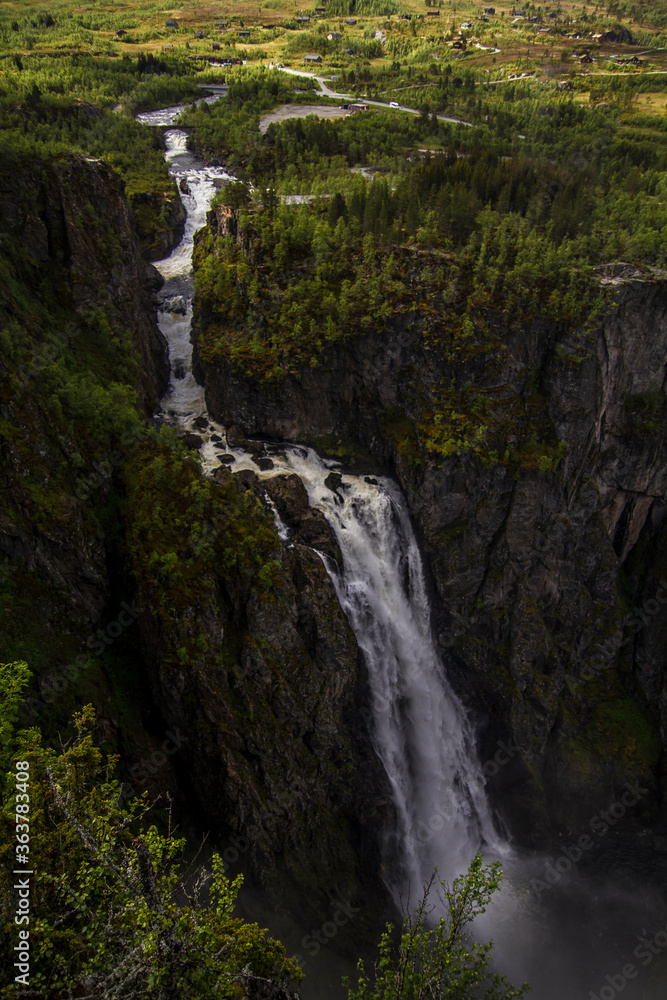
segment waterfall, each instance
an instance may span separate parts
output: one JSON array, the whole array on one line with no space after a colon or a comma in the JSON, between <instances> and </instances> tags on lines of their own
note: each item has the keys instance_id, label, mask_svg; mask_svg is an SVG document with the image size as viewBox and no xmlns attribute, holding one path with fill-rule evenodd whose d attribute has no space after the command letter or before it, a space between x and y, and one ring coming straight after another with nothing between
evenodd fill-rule
<instances>
[{"instance_id":1,"label":"waterfall","mask_svg":"<svg viewBox=\"0 0 667 1000\"><path fill-rule=\"evenodd\" d=\"M428 598L419 550L403 496L391 479L368 480L345 474L334 491L325 483L336 463L321 459L312 449L289 447L282 460L271 452L275 467L268 475L294 471L305 484L311 505L323 512L334 531L344 563L339 567L322 557L335 585L339 600L355 633L367 667L372 711L371 736L391 783L398 824L387 847L386 880L398 904L405 903L409 891L414 899L437 864L442 877L450 879L464 870L480 846L499 854L503 847L493 825L469 722L448 682L433 639ZM237 453L237 462L265 476L248 457Z\"/></svg>"},{"instance_id":2,"label":"waterfall","mask_svg":"<svg viewBox=\"0 0 667 1000\"><path fill-rule=\"evenodd\" d=\"M562 1000L562 996L609 996L609 975L634 951L638 933L664 926L665 912L661 902L605 880L587 889L572 872L538 904L528 885L532 875L544 881L548 859L538 855L528 858L512 853L495 830L467 715L450 687L431 632L429 603L419 551L405 502L397 485L387 478L371 479L342 474L331 489L330 473L340 464L320 457L311 449L291 445L271 446L272 470L261 470L250 453L228 446L225 429L208 418L203 390L193 379L190 335L193 291L192 251L194 234L203 225L215 190L231 178L224 170L198 164L187 150L184 131L168 127L166 156L188 214L183 240L169 258L156 264L166 281L160 293L159 324L168 341L172 371L169 388L162 402L163 418L200 436L202 468L209 474L219 465L220 452L233 457L232 470L251 469L262 479L296 473L304 484L311 505L324 513L337 538L344 565L336 566L321 555L364 655L368 674L372 739L391 783L397 821L385 844L385 880L399 907L415 903L435 864L448 882L463 870L480 847L487 856L503 858L507 881L489 911L475 923L483 937L494 936L503 972L533 981L536 1000ZM629 1000L658 1000L664 996L664 979L640 980L623 995ZM172 108L137 116L148 125L172 126L182 109ZM280 537L290 545L290 535L273 506Z\"/></svg>"},{"instance_id":3,"label":"waterfall","mask_svg":"<svg viewBox=\"0 0 667 1000\"><path fill-rule=\"evenodd\" d=\"M175 128L165 132L166 158L170 172L178 184L182 201L186 210L186 220L183 238L168 258L155 263L165 282L159 296L158 324L168 343L171 368L170 384L162 403L163 415L190 430L195 419L206 413L203 387L198 385L192 373L192 346L190 337L194 288L192 258L194 234L206 224L206 215L216 191L232 177L221 168L205 166L197 162L187 149L187 133ZM183 109L175 107L137 115L138 121L155 126L168 126L174 122Z\"/></svg>"},{"instance_id":4,"label":"waterfall","mask_svg":"<svg viewBox=\"0 0 667 1000\"><path fill-rule=\"evenodd\" d=\"M463 872L480 846L497 853L503 848L493 824L469 721L449 684L432 635L428 597L419 550L405 502L397 486L387 478L372 480L344 474L335 492L324 482L338 463L320 458L312 449L290 446L272 449L273 469L261 470L247 452L227 447L225 429L209 421L203 391L192 375L190 330L193 292L192 253L194 233L206 223L206 213L218 187L232 178L223 169L198 164L187 150L185 132L174 127L164 134L170 171L179 184L187 218L183 239L170 257L156 264L165 279L158 322L169 344L172 372L169 388L162 402L164 416L187 430L196 429L202 439L201 453L205 472L218 466L218 451L234 456L233 470L251 469L262 479L296 472L306 487L311 505L322 511L334 531L344 561L340 568L323 559L366 661L372 710L371 737L391 783L398 825L387 837L385 879L398 905L418 896L436 864L448 880ZM170 125L181 109L166 109L138 117L147 124Z\"/></svg>"},{"instance_id":5,"label":"waterfall","mask_svg":"<svg viewBox=\"0 0 667 1000\"><path fill-rule=\"evenodd\" d=\"M485 793L484 782L467 716L447 681L433 638L428 597L420 555L404 499L393 482L384 479L372 486L346 476L342 481L343 504L324 497L318 504L334 529L343 559L343 568L329 568L340 600L365 656L371 694L373 742L391 783L398 821L388 881L397 902L405 904L408 892L415 901L435 867L449 880L464 871L479 847L500 849Z\"/></svg>"}]
</instances>

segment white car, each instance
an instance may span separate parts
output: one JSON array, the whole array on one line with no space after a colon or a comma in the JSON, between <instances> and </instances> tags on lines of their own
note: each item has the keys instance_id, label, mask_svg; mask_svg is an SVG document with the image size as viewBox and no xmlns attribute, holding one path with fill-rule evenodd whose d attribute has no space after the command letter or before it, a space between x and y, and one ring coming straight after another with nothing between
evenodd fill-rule
<instances>
[{"instance_id":1,"label":"white car","mask_svg":"<svg viewBox=\"0 0 667 1000\"><path fill-rule=\"evenodd\" d=\"M390 108L393 108L398 109L400 106L398 102L390 102Z\"/></svg>"}]
</instances>

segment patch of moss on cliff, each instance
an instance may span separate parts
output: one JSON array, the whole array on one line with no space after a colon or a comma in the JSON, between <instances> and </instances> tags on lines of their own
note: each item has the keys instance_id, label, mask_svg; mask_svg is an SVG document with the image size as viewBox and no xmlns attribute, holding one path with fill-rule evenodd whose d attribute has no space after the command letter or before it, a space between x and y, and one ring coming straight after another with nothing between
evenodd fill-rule
<instances>
[{"instance_id":1,"label":"patch of moss on cliff","mask_svg":"<svg viewBox=\"0 0 667 1000\"><path fill-rule=\"evenodd\" d=\"M653 722L643 715L634 700L619 697L613 700L601 702L594 707L583 728L573 737L566 741L563 748L572 771L586 786L600 781L602 775L612 774L618 782L635 781L654 786L656 769L661 752L661 740Z\"/></svg>"},{"instance_id":2,"label":"patch of moss on cliff","mask_svg":"<svg viewBox=\"0 0 667 1000\"><path fill-rule=\"evenodd\" d=\"M409 463L415 466L419 465L423 462L422 453L415 423L405 412L402 408L395 406L387 409L382 420L382 425L389 439L399 455Z\"/></svg>"},{"instance_id":3,"label":"patch of moss on cliff","mask_svg":"<svg viewBox=\"0 0 667 1000\"><path fill-rule=\"evenodd\" d=\"M430 409L417 425L423 450L435 457L447 458L467 454L475 455L483 465L504 464L511 468L544 472L554 471L568 450L566 444L558 440L541 397L518 391L509 391L506 383L488 386L467 380L463 383L454 375L449 386L440 383L434 394Z\"/></svg>"},{"instance_id":4,"label":"patch of moss on cliff","mask_svg":"<svg viewBox=\"0 0 667 1000\"><path fill-rule=\"evenodd\" d=\"M664 440L667 435L667 394L659 386L641 393L627 394L623 401L623 409L627 431L642 436L658 437Z\"/></svg>"},{"instance_id":5,"label":"patch of moss on cliff","mask_svg":"<svg viewBox=\"0 0 667 1000\"><path fill-rule=\"evenodd\" d=\"M369 450L357 440L340 434L315 435L307 441L322 455L338 459L346 466L352 469L358 469L366 473L378 472L378 463Z\"/></svg>"}]
</instances>

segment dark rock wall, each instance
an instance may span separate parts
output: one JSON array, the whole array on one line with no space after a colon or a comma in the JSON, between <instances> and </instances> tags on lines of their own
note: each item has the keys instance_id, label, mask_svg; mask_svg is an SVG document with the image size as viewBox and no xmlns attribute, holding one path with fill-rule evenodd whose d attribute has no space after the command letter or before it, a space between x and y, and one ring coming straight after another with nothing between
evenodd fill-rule
<instances>
[{"instance_id":1,"label":"dark rock wall","mask_svg":"<svg viewBox=\"0 0 667 1000\"><path fill-rule=\"evenodd\" d=\"M321 561L310 546L333 544L326 523L309 510L301 484L287 483L277 503L288 503L297 536L289 548L274 537L275 550L265 555L278 576L268 591L253 575L208 565L176 605L165 605L165 581L148 570L156 548L139 544L129 553L125 540L142 511L150 521L157 510L156 544L171 531L188 496L178 494L168 509L164 492L144 499L131 494L131 470L149 444L142 438L114 448L91 436L90 413L68 420L51 416L47 387L63 357L82 370L99 363L92 339L105 329L86 325L85 316L103 312L113 337L130 333L123 376L136 387L139 410L148 417L157 409L168 380L168 348L156 324L154 295L161 278L142 256L132 217L117 180L102 163L74 156L0 179L0 210L7 239L16 243L17 296L27 293L36 308L26 309L10 294L0 299L2 323L21 322L31 343L22 365L0 342L0 486L0 637L3 659L26 658L34 674L27 721L42 725L48 737L66 731L73 709L93 700L106 747L121 751L130 792L171 793L186 831L196 836L207 831L229 865L247 870L276 906L312 926L322 926L342 899L364 913L339 935L337 945L356 953L358 935L389 910L381 880L378 832L391 812L390 797L358 709L363 685L358 647ZM219 504L248 492L250 506L273 533L273 515L254 484L210 484L211 490L226 491ZM241 512L233 527L242 549L255 541ZM135 620L118 639L114 625L124 601ZM176 539L177 573L188 555L189 535ZM43 315L51 315L52 330L41 329ZM174 458L175 468L192 467L187 459Z\"/></svg>"},{"instance_id":2,"label":"dark rock wall","mask_svg":"<svg viewBox=\"0 0 667 1000\"><path fill-rule=\"evenodd\" d=\"M667 284L663 275L601 273L602 312L578 330L537 316L520 325L500 316L488 317L495 350L454 355L446 307L434 324L425 307L363 335L330 345L318 365L268 385L244 376L224 360L211 364L197 358L211 416L250 435L310 443L337 454L363 446L370 458L396 477L407 495L432 577L435 627L453 682L479 723L482 760L493 760L501 738L517 747L508 763L489 767L489 790L518 837L533 844L549 844L559 831L578 830L628 782L640 781L648 790L640 809L645 820L659 817L664 799L661 764L664 744L666 691L662 604L655 600L663 570L659 559L667 470L663 402L667 355ZM522 461L482 461L469 452L444 458L429 448L424 429L453 381L496 394L496 421L509 448L520 448L528 411L566 449L563 460L543 471ZM645 622L634 614L647 600L654 611Z\"/></svg>"},{"instance_id":3,"label":"dark rock wall","mask_svg":"<svg viewBox=\"0 0 667 1000\"><path fill-rule=\"evenodd\" d=\"M108 598L105 546L96 519L77 489L78 480L91 480L103 495L109 488L112 468L107 450L85 452L89 427L59 424L49 412L50 372L74 342L74 352L85 358L88 346L77 320L92 311L105 313L112 332L123 337L129 332L133 357L128 356L127 380L134 383L140 408L147 416L155 411L169 379L168 347L156 324L152 292L160 285L160 275L143 259L127 205L112 173L101 162L72 157L0 177L0 211L5 248L15 242L20 248L12 263L26 299L17 302L6 286L0 306L0 325L23 324L27 332L20 353L8 348L0 360L0 409L6 432L1 438L3 503L0 518L0 552L57 588L60 600L75 624L97 624Z\"/></svg>"},{"instance_id":4,"label":"dark rock wall","mask_svg":"<svg viewBox=\"0 0 667 1000\"><path fill-rule=\"evenodd\" d=\"M140 628L154 696L163 718L188 737L179 755L190 789L227 863L251 874L267 892L273 907L290 913L304 926L319 926L329 918L336 900L349 900L361 914L341 935L336 945L354 951L357 935L376 930L390 906L382 884L379 833L391 818L391 799L384 772L374 753L359 710L363 697L363 669L358 646L320 557L310 548L314 541L335 547L325 520L309 510L304 487L295 476L260 486L248 472L237 477L221 468L209 489L228 511L239 497L248 518L266 492L293 523L293 541L284 545L276 535L268 506L261 516L273 538L262 559L271 569L273 582L268 588L252 566L226 570L216 558L196 573L196 587L183 587L177 613L166 612L162 582L135 564L143 613ZM175 535L175 544L184 549L188 543L186 530ZM137 510L142 498L130 496L130 510ZM167 595L167 608L173 607L177 598Z\"/></svg>"}]
</instances>

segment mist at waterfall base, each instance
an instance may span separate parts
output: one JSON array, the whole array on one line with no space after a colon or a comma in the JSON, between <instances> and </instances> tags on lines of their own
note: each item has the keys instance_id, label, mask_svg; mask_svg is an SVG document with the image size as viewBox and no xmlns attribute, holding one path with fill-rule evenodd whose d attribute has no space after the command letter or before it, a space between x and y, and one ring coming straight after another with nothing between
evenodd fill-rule
<instances>
[{"instance_id":1,"label":"mist at waterfall base","mask_svg":"<svg viewBox=\"0 0 667 1000\"><path fill-rule=\"evenodd\" d=\"M432 637L428 596L419 551L404 499L393 481L344 475L334 490L325 481L338 464L318 457L311 449L287 445L270 447L273 469L261 471L250 454L228 446L225 430L208 419L203 388L193 379L190 335L193 291L192 252L194 233L203 226L214 192L231 177L223 169L199 164L187 150L185 132L171 128L164 134L170 171L180 183L187 218L183 240L170 256L156 265L166 281L160 293L159 325L169 344L172 375L162 406L162 419L203 437L200 454L204 471L211 474L222 454L235 457L231 470L251 469L261 478L296 473L306 487L311 505L323 511L333 529L343 556L342 567L325 563L365 658L369 687L371 736L392 788L396 818L395 829L384 832L384 879L398 906L415 905L435 865L448 882L463 871L479 848L488 860L500 859L505 873L504 885L486 914L474 923L478 940L494 939L494 967L516 983L529 980L535 1000L591 999L663 1000L667 951L667 911L656 887L667 885L667 873L656 871L646 851L633 867L628 865L629 845L591 852L585 872L569 867L556 852L552 858L524 854L511 847L491 814L473 732L463 708L452 691ZM342 998L341 975L355 976L351 957L337 955L335 939L305 959L306 978L301 991L306 1000ZM244 891L246 915L264 924L295 953L304 954L303 940L313 930L268 909L258 891ZM181 110L177 108L137 116L148 125L170 126ZM278 524L282 537L290 544L287 529ZM549 871L556 871L558 880L550 884ZM372 899L360 903L372 910Z\"/></svg>"}]
</instances>

